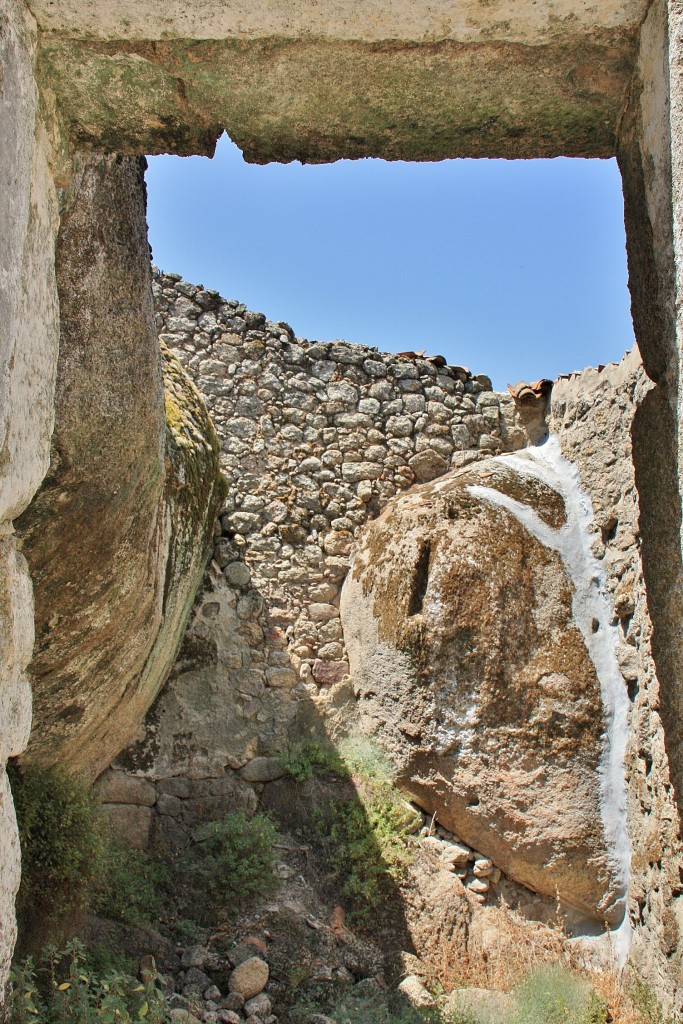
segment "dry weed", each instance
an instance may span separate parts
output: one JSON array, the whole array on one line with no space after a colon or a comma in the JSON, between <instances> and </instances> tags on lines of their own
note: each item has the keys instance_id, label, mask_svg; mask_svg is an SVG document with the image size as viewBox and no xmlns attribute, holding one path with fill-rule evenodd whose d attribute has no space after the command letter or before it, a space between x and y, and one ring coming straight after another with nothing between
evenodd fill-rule
<instances>
[{"instance_id":1,"label":"dry weed","mask_svg":"<svg viewBox=\"0 0 683 1024\"><path fill-rule=\"evenodd\" d=\"M611 1023L616 1024L673 1024L673 1018L667 1016L652 989L641 981L628 969L615 969L601 973L593 972L590 977L596 991L609 1009Z\"/></svg>"},{"instance_id":2,"label":"dry weed","mask_svg":"<svg viewBox=\"0 0 683 1024\"><path fill-rule=\"evenodd\" d=\"M470 936L467 953L462 952L462 938L441 943L438 957L430 958L430 964L445 992L464 987L484 988L508 992L543 966L559 964L589 981L608 1010L606 1019L609 1024L670 1024L665 1015L661 1014L656 999L644 1008L643 1001L633 993L650 991L635 979L628 970L616 969L602 971L587 969L579 948L568 942L560 915L552 926L531 922L505 907L500 907L492 914L490 924L476 937Z\"/></svg>"},{"instance_id":3,"label":"dry weed","mask_svg":"<svg viewBox=\"0 0 683 1024\"><path fill-rule=\"evenodd\" d=\"M558 963L571 969L579 967L575 955L560 928L529 921L506 908L496 908L487 927L476 937L471 936L466 955L445 943L439 949L439 958L431 963L445 991L460 987L476 987L508 991L540 966Z\"/></svg>"}]
</instances>

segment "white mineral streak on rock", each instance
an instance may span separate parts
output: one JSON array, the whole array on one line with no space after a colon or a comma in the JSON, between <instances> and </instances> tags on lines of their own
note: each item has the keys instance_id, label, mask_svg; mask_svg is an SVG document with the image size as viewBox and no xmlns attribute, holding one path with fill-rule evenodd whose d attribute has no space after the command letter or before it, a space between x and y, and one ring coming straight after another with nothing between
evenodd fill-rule
<instances>
[{"instance_id":1,"label":"white mineral streak on rock","mask_svg":"<svg viewBox=\"0 0 683 1024\"><path fill-rule=\"evenodd\" d=\"M618 631L612 623L613 613L605 587L605 572L591 551L592 506L589 497L581 491L578 468L564 458L557 437L551 436L543 445L512 455L497 457L497 461L544 482L558 491L565 501L566 524L558 530L550 527L528 506L496 490L478 485L467 487L470 492L483 500L507 509L543 544L561 555L573 585L573 612L575 621L583 636L599 681L606 725L600 769L601 795L600 805L605 834L624 911L623 922L610 938L611 953L621 967L627 959L632 929L626 906L631 856L631 845L627 827L626 794L624 762L628 731L628 694L616 657Z\"/></svg>"}]
</instances>

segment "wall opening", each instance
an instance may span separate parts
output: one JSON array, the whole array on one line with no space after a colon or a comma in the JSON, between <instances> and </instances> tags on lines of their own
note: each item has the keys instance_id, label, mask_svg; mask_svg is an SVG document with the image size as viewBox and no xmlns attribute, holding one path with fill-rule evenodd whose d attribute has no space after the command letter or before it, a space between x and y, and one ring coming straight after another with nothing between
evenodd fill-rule
<instances>
[{"instance_id":1,"label":"wall opening","mask_svg":"<svg viewBox=\"0 0 683 1024\"><path fill-rule=\"evenodd\" d=\"M634 344L627 281L621 178L615 160L450 160L437 163L409 163L367 159L322 165L246 165L237 147L224 135L213 158L150 157L148 175L150 239L156 264L263 311L269 319L288 321L299 335L318 340L337 338L373 345L384 351L423 350L444 355L451 363L489 374L497 391L520 379L549 377L618 359Z\"/></svg>"}]
</instances>

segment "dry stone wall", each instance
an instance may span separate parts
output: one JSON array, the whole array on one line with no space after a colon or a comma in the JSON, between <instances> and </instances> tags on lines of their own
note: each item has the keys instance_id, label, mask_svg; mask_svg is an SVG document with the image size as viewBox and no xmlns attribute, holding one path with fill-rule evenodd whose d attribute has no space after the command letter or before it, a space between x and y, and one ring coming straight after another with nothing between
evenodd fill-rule
<instances>
[{"instance_id":1,"label":"dry stone wall","mask_svg":"<svg viewBox=\"0 0 683 1024\"><path fill-rule=\"evenodd\" d=\"M346 572L354 531L377 513L388 498L416 482L430 481L454 467L524 441L518 432L510 431L501 415L501 400L486 377L474 377L464 368L441 366L427 359L402 358L344 342L310 343L294 336L288 325L267 322L263 315L167 275L155 280L157 324L162 342L172 348L202 392L222 443L221 465L230 486L214 556L228 583L240 590L253 585L267 603L269 622L290 632L299 677L321 684L337 682L346 671L337 607L339 584ZM271 670L268 685L289 686L295 680Z\"/></svg>"},{"instance_id":2,"label":"dry stone wall","mask_svg":"<svg viewBox=\"0 0 683 1024\"><path fill-rule=\"evenodd\" d=\"M260 786L279 774L275 756L286 744L296 719L313 729L345 701L348 667L339 614L339 597L355 535L397 492L497 452L525 445L527 436L511 397L493 393L489 379L429 358L383 354L376 349L337 341L321 343L296 338L288 324L270 322L236 302L181 280L177 275L157 273L153 284L160 341L174 352L202 393L221 441L221 464L229 489L217 526L213 557L178 660L164 691L147 718L137 743L115 762L156 781L160 799L145 811L125 811L126 793L110 775L102 779L109 803L117 792L118 816L142 821L136 840L144 845L153 824L178 843L202 816L236 804L250 806Z\"/></svg>"}]
</instances>

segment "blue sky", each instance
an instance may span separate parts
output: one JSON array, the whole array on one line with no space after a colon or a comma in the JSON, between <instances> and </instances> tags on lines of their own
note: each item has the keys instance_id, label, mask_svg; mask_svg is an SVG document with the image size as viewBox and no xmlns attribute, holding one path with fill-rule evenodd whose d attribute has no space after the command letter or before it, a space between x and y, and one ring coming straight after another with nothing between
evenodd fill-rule
<instances>
[{"instance_id":1,"label":"blue sky","mask_svg":"<svg viewBox=\"0 0 683 1024\"><path fill-rule=\"evenodd\" d=\"M244 163L239 150L224 135L213 158L151 157L147 175L150 240L156 265L239 300L273 320L286 320L300 336L320 340L336 338L373 345L388 352L422 348L491 377L497 389L519 380L546 377L619 358L634 343L628 297L621 185L615 161L561 159L532 161L464 160L419 164L374 160L346 161L320 166L299 164L256 166Z\"/></svg>"}]
</instances>

